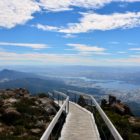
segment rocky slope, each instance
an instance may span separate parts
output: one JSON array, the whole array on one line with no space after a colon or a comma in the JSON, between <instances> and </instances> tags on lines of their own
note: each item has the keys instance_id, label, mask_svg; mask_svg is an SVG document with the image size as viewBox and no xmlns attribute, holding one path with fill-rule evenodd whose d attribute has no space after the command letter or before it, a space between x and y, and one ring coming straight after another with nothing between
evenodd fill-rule
<instances>
[{"instance_id":1,"label":"rocky slope","mask_svg":"<svg viewBox=\"0 0 140 140\"><path fill-rule=\"evenodd\" d=\"M108 99L108 100L103 99L101 103L101 106L108 116L118 130L121 135L122 136L124 140L140 140L140 119L139 117L135 117L132 113L132 112L128 105L125 104L119 100L114 96L110 95Z\"/></svg>"},{"instance_id":2,"label":"rocky slope","mask_svg":"<svg viewBox=\"0 0 140 140\"><path fill-rule=\"evenodd\" d=\"M20 140L24 139L29 140L39 140L41 136L42 135L52 119L57 112L59 108L59 106L54 103L52 99L48 98L47 95L43 94L39 94L36 96L32 96L30 95L28 90L20 88L21 89L12 89L0 90L0 140Z\"/></svg>"}]
</instances>

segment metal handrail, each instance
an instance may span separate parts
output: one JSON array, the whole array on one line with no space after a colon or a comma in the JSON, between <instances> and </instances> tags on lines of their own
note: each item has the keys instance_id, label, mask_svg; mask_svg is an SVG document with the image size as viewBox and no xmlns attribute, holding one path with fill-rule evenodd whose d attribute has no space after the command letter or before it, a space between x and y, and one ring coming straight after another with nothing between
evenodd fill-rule
<instances>
[{"instance_id":1,"label":"metal handrail","mask_svg":"<svg viewBox=\"0 0 140 140\"><path fill-rule=\"evenodd\" d=\"M66 108L66 113L68 113L69 108L68 110L69 104L68 106L69 102L69 97L64 94L62 95L65 95L66 99L57 113L53 119L44 133L40 139L41 140L48 140L48 138L49 138L52 131L54 127L58 121L61 115L65 108ZM58 93L60 92L54 91Z\"/></svg>"},{"instance_id":2,"label":"metal handrail","mask_svg":"<svg viewBox=\"0 0 140 140\"><path fill-rule=\"evenodd\" d=\"M108 127L111 132L111 133L114 137L115 140L123 140L123 139L119 133L110 120L105 113L101 108L100 106L92 95L90 95L90 96L92 100L95 105L96 108L104 121Z\"/></svg>"},{"instance_id":3,"label":"metal handrail","mask_svg":"<svg viewBox=\"0 0 140 140\"><path fill-rule=\"evenodd\" d=\"M110 120L100 106L92 95L79 92L71 90L69 90L67 91L75 94L82 95L89 97L90 98L91 98L95 106L102 118L109 129L115 140L123 140L123 139L119 133Z\"/></svg>"},{"instance_id":4,"label":"metal handrail","mask_svg":"<svg viewBox=\"0 0 140 140\"><path fill-rule=\"evenodd\" d=\"M53 92L62 96L66 98L68 96L62 92L54 90L53 91Z\"/></svg>"}]
</instances>

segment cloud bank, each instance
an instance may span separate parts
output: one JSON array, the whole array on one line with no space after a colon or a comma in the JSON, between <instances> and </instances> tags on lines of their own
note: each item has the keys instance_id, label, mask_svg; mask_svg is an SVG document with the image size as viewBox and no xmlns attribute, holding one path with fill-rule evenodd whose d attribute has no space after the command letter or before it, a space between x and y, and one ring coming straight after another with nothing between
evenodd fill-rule
<instances>
[{"instance_id":1,"label":"cloud bank","mask_svg":"<svg viewBox=\"0 0 140 140\"><path fill-rule=\"evenodd\" d=\"M114 65L118 64L119 65L139 65L140 63L140 57L136 57L122 58L102 59L98 60L91 57L85 57L81 55L69 54L58 54L36 53L25 53L21 54L12 52L1 51L3 52L0 52L0 65L3 65L8 64L8 65L12 64L16 64L25 65L23 64L30 65L36 65L53 64L70 65L90 65L110 65L110 64Z\"/></svg>"},{"instance_id":2,"label":"cloud bank","mask_svg":"<svg viewBox=\"0 0 140 140\"><path fill-rule=\"evenodd\" d=\"M95 9L100 8L112 2L140 2L140 0L40 0L40 4L44 7L43 8L49 11L56 12L70 10L74 9L72 8L74 7L80 7L88 9Z\"/></svg>"},{"instance_id":3,"label":"cloud bank","mask_svg":"<svg viewBox=\"0 0 140 140\"><path fill-rule=\"evenodd\" d=\"M75 51L76 50L80 52L101 52L105 51L105 48L101 48L96 46L90 46L83 44L66 44L69 46L73 47Z\"/></svg>"},{"instance_id":4,"label":"cloud bank","mask_svg":"<svg viewBox=\"0 0 140 140\"><path fill-rule=\"evenodd\" d=\"M20 24L24 24L28 21L34 18L32 14L40 10L40 8L38 4L38 3L33 0L1 0L0 3L0 27L12 28L15 27L15 26Z\"/></svg>"},{"instance_id":5,"label":"cloud bank","mask_svg":"<svg viewBox=\"0 0 140 140\"><path fill-rule=\"evenodd\" d=\"M63 29L60 29L59 32L68 33L82 33L95 30L99 30L104 31L109 30L123 28L121 29L131 28L135 27L140 26L140 12L136 13L132 12L127 12L129 13L116 13L108 15L102 15L94 13L82 13L83 17L81 18L79 23L72 23L68 24L68 27Z\"/></svg>"},{"instance_id":6,"label":"cloud bank","mask_svg":"<svg viewBox=\"0 0 140 140\"><path fill-rule=\"evenodd\" d=\"M74 7L79 7L84 8L89 10L93 9L100 8L112 2L140 2L140 0L1 0L0 3L0 27L8 28L9 29L14 27L17 25L22 25L34 18L33 14L37 12L41 12L44 10L51 12L57 12L69 10L73 10ZM78 24L71 24L73 25L68 28L71 30L75 29L75 26L79 26L78 28L81 26ZM48 27L48 30L57 30L50 27ZM69 31L65 29L61 31L64 32L69 32ZM86 17L88 16L84 16L83 21ZM93 16L96 16L95 13ZM94 19L93 17L91 18ZM91 22L90 20L89 22ZM74 32L73 30L72 32Z\"/></svg>"},{"instance_id":7,"label":"cloud bank","mask_svg":"<svg viewBox=\"0 0 140 140\"><path fill-rule=\"evenodd\" d=\"M37 28L46 31L53 31L70 34L81 33L83 33L96 30L104 31L108 30L119 29L124 29L136 27L140 26L140 12L134 13L136 12L128 12L126 13L115 13L108 15L104 15L93 13L82 13L82 16L78 23L70 23L66 26L68 27L55 27L46 25L38 24L34 26Z\"/></svg>"},{"instance_id":8,"label":"cloud bank","mask_svg":"<svg viewBox=\"0 0 140 140\"><path fill-rule=\"evenodd\" d=\"M0 42L0 46L11 46L22 47L31 48L36 50L48 48L48 45L44 44L38 44L24 43L14 43L4 42Z\"/></svg>"}]
</instances>

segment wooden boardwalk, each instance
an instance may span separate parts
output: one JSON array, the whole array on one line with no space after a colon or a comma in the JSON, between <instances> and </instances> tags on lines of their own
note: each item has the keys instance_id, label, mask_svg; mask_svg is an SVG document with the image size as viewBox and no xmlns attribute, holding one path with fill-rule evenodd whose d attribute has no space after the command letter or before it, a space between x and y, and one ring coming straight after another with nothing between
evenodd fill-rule
<instances>
[{"instance_id":1,"label":"wooden boardwalk","mask_svg":"<svg viewBox=\"0 0 140 140\"><path fill-rule=\"evenodd\" d=\"M100 140L99 134L94 120L93 116L90 112L85 109L74 103L70 102L69 105L69 113L66 119L66 121L64 125L61 134L61 138L60 136L59 140Z\"/></svg>"}]
</instances>

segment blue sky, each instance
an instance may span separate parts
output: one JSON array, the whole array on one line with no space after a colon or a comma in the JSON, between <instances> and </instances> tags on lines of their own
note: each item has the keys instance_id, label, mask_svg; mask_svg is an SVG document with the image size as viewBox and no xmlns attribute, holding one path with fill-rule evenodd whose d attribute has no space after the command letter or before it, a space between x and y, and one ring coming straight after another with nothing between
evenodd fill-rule
<instances>
[{"instance_id":1,"label":"blue sky","mask_svg":"<svg viewBox=\"0 0 140 140\"><path fill-rule=\"evenodd\" d=\"M108 66L140 66L140 0L73 0L23 0L4 0L0 2L0 65L75 65Z\"/></svg>"}]
</instances>

